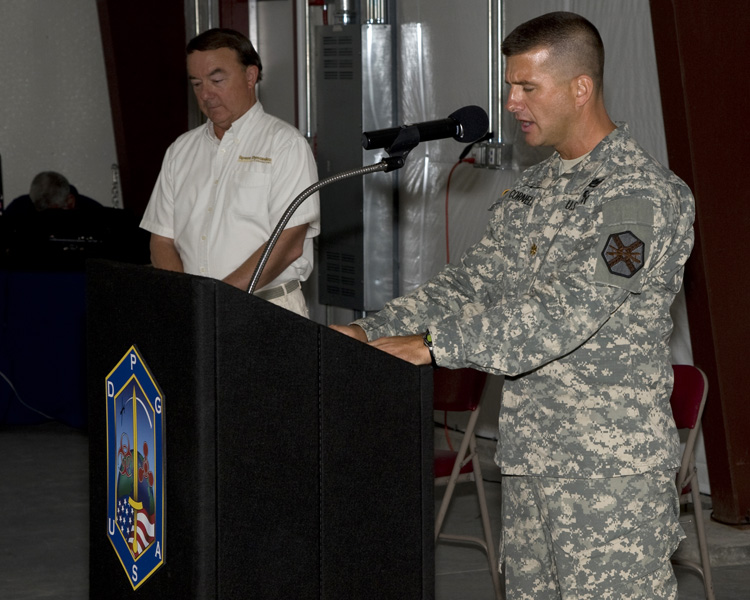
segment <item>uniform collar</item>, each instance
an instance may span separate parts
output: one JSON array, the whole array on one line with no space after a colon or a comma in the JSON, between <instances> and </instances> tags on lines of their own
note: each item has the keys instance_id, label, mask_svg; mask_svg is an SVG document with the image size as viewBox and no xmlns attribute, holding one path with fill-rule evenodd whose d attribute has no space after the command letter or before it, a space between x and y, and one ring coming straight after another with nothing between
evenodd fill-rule
<instances>
[{"instance_id":1,"label":"uniform collar","mask_svg":"<svg viewBox=\"0 0 750 600\"><path fill-rule=\"evenodd\" d=\"M543 178L544 182L543 187L553 184L561 178L567 178L568 182L565 186L566 193L585 189L591 183L592 179L600 177L602 169L607 163L608 159L612 154L614 148L623 144L630 136L628 125L624 122L616 122L616 128L600 141L583 160L561 176L559 172L560 156L556 152L548 161Z\"/></svg>"}]
</instances>

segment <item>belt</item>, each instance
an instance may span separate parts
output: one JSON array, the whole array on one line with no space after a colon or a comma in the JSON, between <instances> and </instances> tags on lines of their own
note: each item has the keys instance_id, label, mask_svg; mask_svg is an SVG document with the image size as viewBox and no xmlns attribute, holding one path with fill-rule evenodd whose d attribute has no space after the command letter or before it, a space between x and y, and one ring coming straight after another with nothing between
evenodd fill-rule
<instances>
[{"instance_id":1,"label":"belt","mask_svg":"<svg viewBox=\"0 0 750 600\"><path fill-rule=\"evenodd\" d=\"M295 291L301 287L299 280L293 280L284 284L268 289L261 290L254 293L256 296L269 301L289 294Z\"/></svg>"}]
</instances>

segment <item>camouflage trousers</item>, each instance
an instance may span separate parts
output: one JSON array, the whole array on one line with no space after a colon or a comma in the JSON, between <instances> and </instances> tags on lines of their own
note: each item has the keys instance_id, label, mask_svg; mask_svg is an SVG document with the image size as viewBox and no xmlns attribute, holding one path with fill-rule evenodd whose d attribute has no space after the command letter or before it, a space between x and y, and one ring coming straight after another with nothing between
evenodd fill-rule
<instances>
[{"instance_id":1,"label":"camouflage trousers","mask_svg":"<svg viewBox=\"0 0 750 600\"><path fill-rule=\"evenodd\" d=\"M677 594L676 579L669 559L684 535L678 521L679 501L673 472L600 479L570 479L518 476L504 476L502 482L502 509L503 539L500 545L500 560L504 565L507 600L584 600L675 599Z\"/></svg>"}]
</instances>

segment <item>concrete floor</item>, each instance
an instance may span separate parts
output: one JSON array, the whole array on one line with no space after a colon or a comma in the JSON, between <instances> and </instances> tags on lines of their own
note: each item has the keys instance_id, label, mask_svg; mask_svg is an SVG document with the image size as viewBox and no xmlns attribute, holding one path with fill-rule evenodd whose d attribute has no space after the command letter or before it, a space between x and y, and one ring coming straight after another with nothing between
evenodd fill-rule
<instances>
[{"instance_id":1,"label":"concrete floor","mask_svg":"<svg viewBox=\"0 0 750 600\"><path fill-rule=\"evenodd\" d=\"M7 427L0 429L0 585L0 599L21 600L48 598L58 600L84 600L88 598L88 440L86 435L62 425L52 423L30 427ZM470 547L441 544L436 548L436 600L473 600L494 598L484 552ZM715 593L718 600L748 600L750 596L750 530L740 530L709 521L707 522L712 558ZM478 507L468 485L457 491L446 524L446 530L481 533ZM702 584L698 577L687 570L678 568L679 600L696 600L704 598ZM497 530L500 484L488 481L487 490L493 526ZM681 551L693 552L690 540Z\"/></svg>"}]
</instances>

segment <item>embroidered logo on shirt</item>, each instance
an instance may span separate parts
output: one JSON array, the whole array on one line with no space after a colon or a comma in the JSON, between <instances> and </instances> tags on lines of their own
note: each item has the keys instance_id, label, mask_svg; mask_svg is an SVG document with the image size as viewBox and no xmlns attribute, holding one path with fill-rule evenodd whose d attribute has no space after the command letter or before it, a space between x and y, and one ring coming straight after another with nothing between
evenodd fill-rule
<instances>
[{"instance_id":1,"label":"embroidered logo on shirt","mask_svg":"<svg viewBox=\"0 0 750 600\"><path fill-rule=\"evenodd\" d=\"M602 256L611 274L629 278L636 274L643 266L645 255L645 244L630 231L625 231L620 233L609 235L606 246L602 252Z\"/></svg>"},{"instance_id":2,"label":"embroidered logo on shirt","mask_svg":"<svg viewBox=\"0 0 750 600\"><path fill-rule=\"evenodd\" d=\"M240 155L237 162L258 162L268 164L272 164L272 159L270 158L255 156L248 157Z\"/></svg>"}]
</instances>

